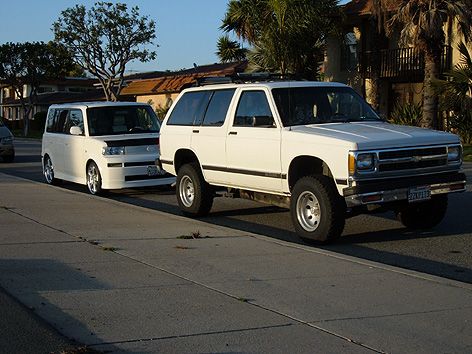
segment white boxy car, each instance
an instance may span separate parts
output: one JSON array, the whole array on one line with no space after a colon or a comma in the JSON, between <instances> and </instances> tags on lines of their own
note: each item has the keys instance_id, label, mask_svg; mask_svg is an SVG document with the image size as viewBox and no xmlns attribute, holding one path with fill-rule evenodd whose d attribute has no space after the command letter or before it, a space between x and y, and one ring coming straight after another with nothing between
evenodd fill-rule
<instances>
[{"instance_id":1,"label":"white boxy car","mask_svg":"<svg viewBox=\"0 0 472 354\"><path fill-rule=\"evenodd\" d=\"M174 184L174 177L157 168L155 161L159 155L159 138L160 124L150 105L130 102L94 102L52 105L49 109L42 141L42 161L44 177L47 183L53 184L58 180L65 180L86 185L91 194L99 194L104 190Z\"/></svg>"},{"instance_id":2,"label":"white boxy car","mask_svg":"<svg viewBox=\"0 0 472 354\"><path fill-rule=\"evenodd\" d=\"M283 81L269 81L205 85L184 90L166 116L161 131L161 154L159 162L165 170L177 176L176 193L179 205L185 215L200 216L210 211L214 197L218 195L241 197L289 208L295 229L302 238L325 242L333 241L341 235L347 217L364 213L391 210L405 226L412 228L429 228L439 223L446 213L448 193L465 191L465 175L461 172L462 150L459 138L453 134L425 129L390 124L381 119L352 88L338 83Z\"/></svg>"}]
</instances>

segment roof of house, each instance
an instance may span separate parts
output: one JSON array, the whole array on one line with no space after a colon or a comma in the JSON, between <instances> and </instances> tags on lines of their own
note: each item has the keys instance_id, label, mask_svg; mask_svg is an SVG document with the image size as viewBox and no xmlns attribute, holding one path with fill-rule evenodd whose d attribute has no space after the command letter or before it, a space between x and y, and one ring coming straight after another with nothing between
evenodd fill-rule
<instances>
[{"instance_id":1,"label":"roof of house","mask_svg":"<svg viewBox=\"0 0 472 354\"><path fill-rule=\"evenodd\" d=\"M192 85L198 78L212 76L222 76L231 75L235 73L244 71L247 66L247 62L234 62L236 63L214 64L202 66L191 69L168 73L164 76L160 76L148 79L134 80L129 83L121 92L121 95L149 95L163 93L170 93L179 92L183 89Z\"/></svg>"},{"instance_id":2,"label":"roof of house","mask_svg":"<svg viewBox=\"0 0 472 354\"><path fill-rule=\"evenodd\" d=\"M49 105L54 104L75 102L79 100L82 101L104 101L105 97L103 92L100 88L96 90L89 91L83 92L54 92L38 94L37 99L34 105ZM3 104L3 105L7 106L20 105L20 99L5 98Z\"/></svg>"}]
</instances>

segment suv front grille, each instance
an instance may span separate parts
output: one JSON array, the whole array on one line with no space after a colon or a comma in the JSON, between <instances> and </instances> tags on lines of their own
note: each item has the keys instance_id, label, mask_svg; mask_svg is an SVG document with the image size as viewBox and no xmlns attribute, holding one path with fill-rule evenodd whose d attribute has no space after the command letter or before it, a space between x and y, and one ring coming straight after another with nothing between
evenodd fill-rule
<instances>
[{"instance_id":1,"label":"suv front grille","mask_svg":"<svg viewBox=\"0 0 472 354\"><path fill-rule=\"evenodd\" d=\"M438 147L434 147L416 148L396 150L378 151L377 171L381 173L422 169L430 169L439 168L448 164L447 155L447 146L440 146Z\"/></svg>"}]
</instances>

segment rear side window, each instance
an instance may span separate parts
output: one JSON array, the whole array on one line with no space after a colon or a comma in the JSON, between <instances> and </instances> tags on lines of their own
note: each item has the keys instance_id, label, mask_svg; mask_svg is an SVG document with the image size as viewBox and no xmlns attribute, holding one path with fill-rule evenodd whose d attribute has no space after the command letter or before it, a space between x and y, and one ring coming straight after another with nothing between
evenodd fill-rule
<instances>
[{"instance_id":1,"label":"rear side window","mask_svg":"<svg viewBox=\"0 0 472 354\"><path fill-rule=\"evenodd\" d=\"M64 133L65 131L65 126L67 119L69 111L66 109L53 109L55 110L50 110L47 119L46 131L48 132L55 133Z\"/></svg>"},{"instance_id":2,"label":"rear side window","mask_svg":"<svg viewBox=\"0 0 472 354\"><path fill-rule=\"evenodd\" d=\"M228 90L220 90L214 91L207 109L205 115L202 126L223 126L229 106L235 91L235 89L230 89Z\"/></svg>"},{"instance_id":3,"label":"rear side window","mask_svg":"<svg viewBox=\"0 0 472 354\"><path fill-rule=\"evenodd\" d=\"M172 112L168 120L167 125L176 125L191 126L195 124L199 124L202 122L212 91L201 91L199 92L190 92L186 93L180 98Z\"/></svg>"}]
</instances>

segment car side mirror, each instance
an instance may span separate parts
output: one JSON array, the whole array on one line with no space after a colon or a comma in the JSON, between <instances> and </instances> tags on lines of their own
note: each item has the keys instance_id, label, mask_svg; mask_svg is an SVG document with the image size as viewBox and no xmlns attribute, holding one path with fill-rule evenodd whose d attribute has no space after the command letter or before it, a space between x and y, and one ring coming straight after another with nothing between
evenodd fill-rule
<instances>
[{"instance_id":1,"label":"car side mirror","mask_svg":"<svg viewBox=\"0 0 472 354\"><path fill-rule=\"evenodd\" d=\"M70 129L70 134L73 135L82 135L83 133L82 128L78 126L72 126Z\"/></svg>"}]
</instances>

